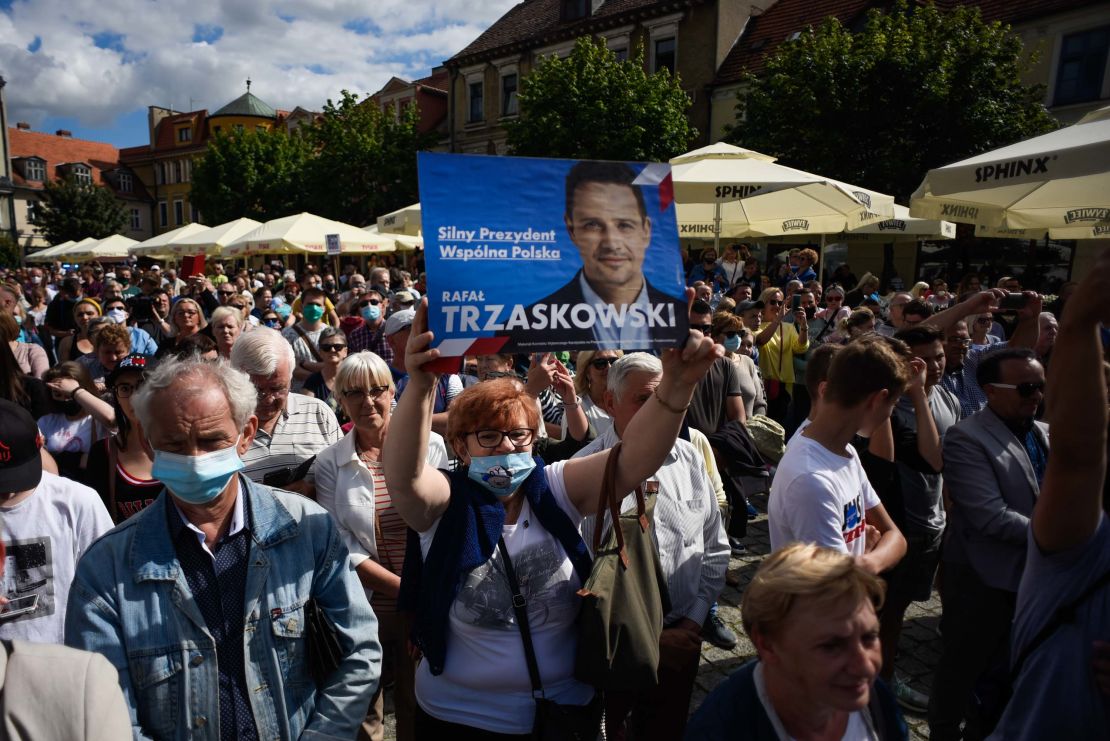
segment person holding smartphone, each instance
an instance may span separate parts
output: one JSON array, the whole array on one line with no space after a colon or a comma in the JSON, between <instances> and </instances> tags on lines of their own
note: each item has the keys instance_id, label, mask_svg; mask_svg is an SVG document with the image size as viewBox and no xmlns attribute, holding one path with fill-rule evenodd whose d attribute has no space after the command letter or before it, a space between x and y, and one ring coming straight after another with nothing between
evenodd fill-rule
<instances>
[{"instance_id":1,"label":"person holding smartphone","mask_svg":"<svg viewBox=\"0 0 1110 741\"><path fill-rule=\"evenodd\" d=\"M795 380L793 356L805 352L809 345L808 326L805 313L799 303L793 311L794 323L783 322L786 315L783 294L780 289L772 287L764 290L759 299L763 304L763 317L756 336L756 344L760 347L759 362L764 377L768 404L768 415L780 423L785 420Z\"/></svg>"}]
</instances>

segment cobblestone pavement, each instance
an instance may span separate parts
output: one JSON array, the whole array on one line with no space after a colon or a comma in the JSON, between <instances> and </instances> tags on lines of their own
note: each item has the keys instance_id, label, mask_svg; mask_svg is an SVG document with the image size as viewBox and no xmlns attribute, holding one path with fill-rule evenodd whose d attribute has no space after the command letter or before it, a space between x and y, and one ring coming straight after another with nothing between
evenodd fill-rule
<instances>
[{"instance_id":1,"label":"cobblestone pavement","mask_svg":"<svg viewBox=\"0 0 1110 741\"><path fill-rule=\"evenodd\" d=\"M739 587L726 586L719 600L719 615L739 637L739 644L731 651L722 650L707 643L703 643L702 658L691 704L691 712L697 708L708 693L730 673L754 657L754 648L743 632L739 607L743 588L750 580L763 557L770 553L766 514L749 523L747 539L748 553L742 558L732 558L729 573L739 578ZM940 638L937 631L940 615L940 602L935 592L928 603L913 603L907 612L900 643L896 670L916 689L928 695L934 669L940 656ZM903 711L910 730L910 740L928 739L929 733L924 715ZM386 739L394 739L391 696L387 691L387 712ZM756 495L753 500L759 510L766 512L766 496Z\"/></svg>"}]
</instances>

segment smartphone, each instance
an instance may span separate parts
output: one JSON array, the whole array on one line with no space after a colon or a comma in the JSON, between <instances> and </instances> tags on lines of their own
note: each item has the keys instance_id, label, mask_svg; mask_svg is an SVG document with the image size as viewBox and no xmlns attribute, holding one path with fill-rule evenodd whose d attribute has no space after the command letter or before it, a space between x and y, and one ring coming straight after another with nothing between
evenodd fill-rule
<instances>
[{"instance_id":1,"label":"smartphone","mask_svg":"<svg viewBox=\"0 0 1110 741\"><path fill-rule=\"evenodd\" d=\"M36 609L39 597L38 593L10 600L0 608L0 621L10 619L19 615L30 613Z\"/></svg>"},{"instance_id":2,"label":"smartphone","mask_svg":"<svg viewBox=\"0 0 1110 741\"><path fill-rule=\"evenodd\" d=\"M801 308L801 295L796 293L792 297L791 304L791 308L793 312Z\"/></svg>"},{"instance_id":3,"label":"smartphone","mask_svg":"<svg viewBox=\"0 0 1110 741\"><path fill-rule=\"evenodd\" d=\"M1022 293L1013 292L1008 294L999 301L999 309L1003 311L1014 311L1022 309L1028 304L1028 297Z\"/></svg>"}]
</instances>

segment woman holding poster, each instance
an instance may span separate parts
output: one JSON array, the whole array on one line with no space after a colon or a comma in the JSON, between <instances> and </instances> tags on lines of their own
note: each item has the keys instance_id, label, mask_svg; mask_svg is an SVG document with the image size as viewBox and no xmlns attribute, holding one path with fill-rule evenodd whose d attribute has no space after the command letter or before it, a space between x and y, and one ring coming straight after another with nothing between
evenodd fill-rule
<instances>
[{"instance_id":1,"label":"woman holding poster","mask_svg":"<svg viewBox=\"0 0 1110 741\"><path fill-rule=\"evenodd\" d=\"M462 464L451 474L425 465L437 376L418 369L439 357L426 323L427 305L421 302L406 351L410 382L396 409L382 453L387 485L398 513L418 535L419 552L411 540L402 580L401 605L415 611L414 640L425 656L416 674L416 739L469 738L528 738L537 713L521 631L516 620L508 574L514 574L524 597L532 642L546 700L573 706L590 705L595 691L574 679L576 592L590 571L590 558L580 534L583 519L594 508L609 452L547 465L531 453L539 412L518 381L506 378L476 384L455 398L449 419L447 440ZM658 469L673 446L696 385L722 350L694 331L684 347L663 352L663 376L626 431L617 467L617 490L629 491Z\"/></svg>"}]
</instances>

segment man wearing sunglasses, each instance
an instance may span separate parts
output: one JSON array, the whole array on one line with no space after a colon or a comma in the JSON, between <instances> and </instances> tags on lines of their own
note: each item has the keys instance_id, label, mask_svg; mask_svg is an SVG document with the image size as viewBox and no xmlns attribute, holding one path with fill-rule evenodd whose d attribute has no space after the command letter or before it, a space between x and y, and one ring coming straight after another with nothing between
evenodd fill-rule
<instances>
[{"instance_id":1,"label":"man wearing sunglasses","mask_svg":"<svg viewBox=\"0 0 1110 741\"><path fill-rule=\"evenodd\" d=\"M959 739L961 721L968 717L967 709L978 679L1003 685L1007 680L1005 668L996 679L989 673L993 666L1005 667L1010 628L1014 615L1016 595L1026 560L1026 546L1031 515L1046 471L1049 449L1047 426L1033 419L1044 394L1045 371L1030 348L1009 347L988 352L978 365L977 380L988 400L985 408L949 429L943 444L943 475L951 503L948 509L948 534L942 554L943 652L934 680L929 712L931 738Z\"/></svg>"},{"instance_id":2,"label":"man wearing sunglasses","mask_svg":"<svg viewBox=\"0 0 1110 741\"><path fill-rule=\"evenodd\" d=\"M362 320L362 324L348 333L349 353L353 354L365 350L373 352L386 361L387 365L393 365L394 352L384 336L384 328L387 303L380 292L376 290L367 290L353 306L352 313L358 315Z\"/></svg>"}]
</instances>

